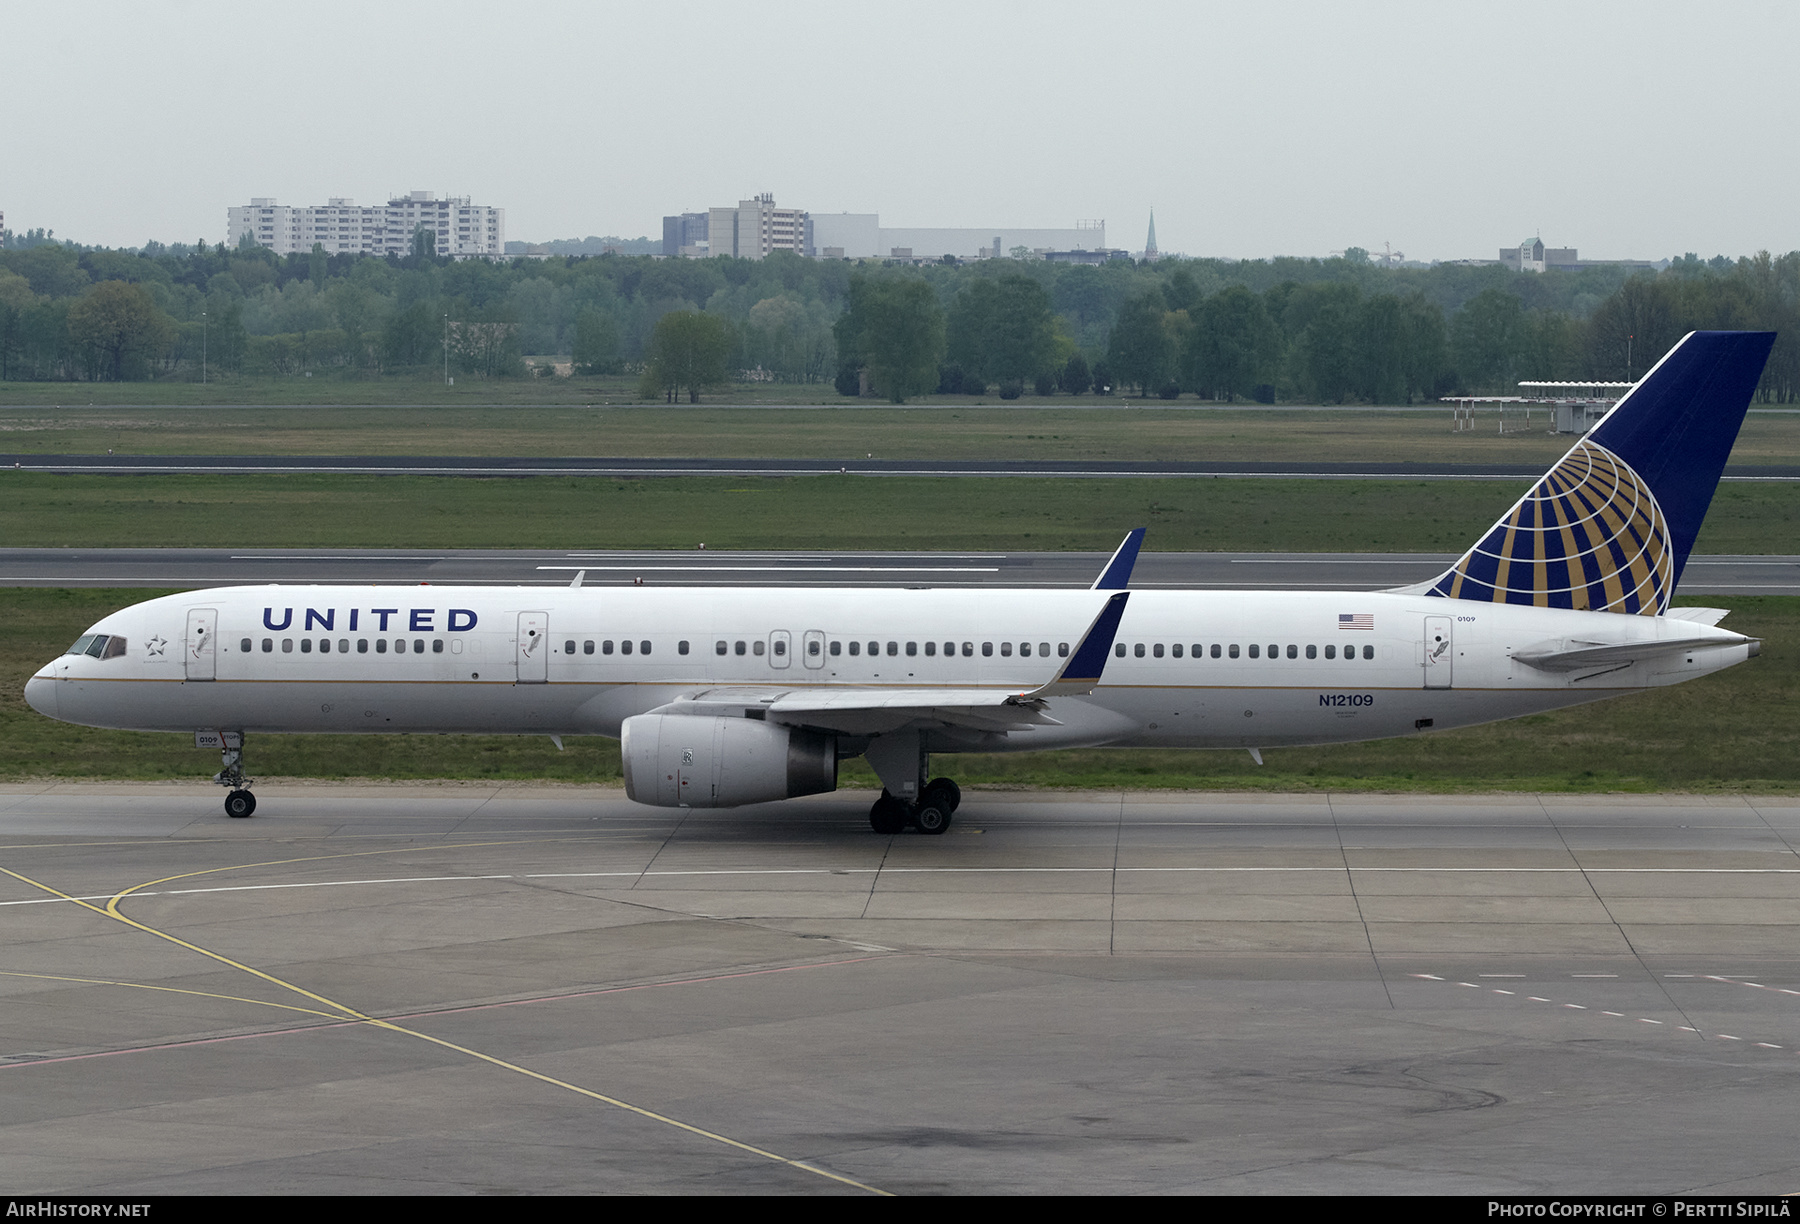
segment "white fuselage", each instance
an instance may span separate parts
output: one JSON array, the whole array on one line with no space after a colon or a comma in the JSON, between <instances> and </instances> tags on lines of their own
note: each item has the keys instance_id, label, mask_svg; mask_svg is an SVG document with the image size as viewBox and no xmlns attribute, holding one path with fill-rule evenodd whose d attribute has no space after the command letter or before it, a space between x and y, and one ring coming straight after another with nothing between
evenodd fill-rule
<instances>
[{"instance_id":1,"label":"white fuselage","mask_svg":"<svg viewBox=\"0 0 1800 1224\"><path fill-rule=\"evenodd\" d=\"M26 694L40 712L76 724L150 731L497 733L618 736L624 719L712 690L1036 688L1053 678L1108 596L1108 591L823 589L272 586L218 589L161 597L105 617L89 632L125 640L111 658L68 653L37 672ZM1363 740L1486 722L1678 682L1741 662L1753 651L1749 638L1691 621L1380 593L1133 591L1100 683L1087 695L1050 697L1045 724L996 732L946 726L927 731L931 751L1016 751L1081 745L1263 747ZM1649 639L1687 643L1638 662L1547 672L1514 656Z\"/></svg>"}]
</instances>

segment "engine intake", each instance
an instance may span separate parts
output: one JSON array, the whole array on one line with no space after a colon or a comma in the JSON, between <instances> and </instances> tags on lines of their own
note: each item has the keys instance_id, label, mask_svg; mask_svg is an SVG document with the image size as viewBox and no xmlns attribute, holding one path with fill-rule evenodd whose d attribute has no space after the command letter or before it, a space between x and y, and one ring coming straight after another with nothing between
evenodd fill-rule
<instances>
[{"instance_id":1,"label":"engine intake","mask_svg":"<svg viewBox=\"0 0 1800 1224\"><path fill-rule=\"evenodd\" d=\"M645 714L626 719L622 727L622 763L628 797L637 802L655 806L728 807L834 791L837 787L836 737L740 717Z\"/></svg>"}]
</instances>

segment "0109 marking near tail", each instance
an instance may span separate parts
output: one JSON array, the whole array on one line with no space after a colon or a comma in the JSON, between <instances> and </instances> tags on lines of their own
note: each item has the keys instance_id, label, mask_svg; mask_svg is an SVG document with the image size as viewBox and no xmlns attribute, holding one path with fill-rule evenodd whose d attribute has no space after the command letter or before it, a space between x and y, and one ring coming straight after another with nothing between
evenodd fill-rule
<instances>
[{"instance_id":1,"label":"0109 marking near tail","mask_svg":"<svg viewBox=\"0 0 1800 1224\"><path fill-rule=\"evenodd\" d=\"M870 815L877 832L944 832L960 800L954 781L929 776L931 755L1111 745L1249 749L1374 739L1493 721L1684 681L1755 657L1757 641L1718 627L1725 610L1669 606L1774 339L1772 333L1691 332L1477 542L1440 577L1383 593L1129 590L1142 530L1132 531L1090 590L623 587L535 587L242 586L163 597L106 616L27 684L26 698L41 714L82 725L195 734L222 749L228 813L247 817L256 804L243 770L243 737L258 732L598 734L622 738L626 791L639 803L726 808L836 789L838 761L864 754L885 786Z\"/></svg>"}]
</instances>

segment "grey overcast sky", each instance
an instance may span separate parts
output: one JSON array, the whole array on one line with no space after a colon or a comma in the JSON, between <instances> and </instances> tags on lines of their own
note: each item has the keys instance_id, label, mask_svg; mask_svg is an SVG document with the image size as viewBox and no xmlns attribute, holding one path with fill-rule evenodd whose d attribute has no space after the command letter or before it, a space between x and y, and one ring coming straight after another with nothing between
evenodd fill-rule
<instances>
[{"instance_id":1,"label":"grey overcast sky","mask_svg":"<svg viewBox=\"0 0 1800 1224\"><path fill-rule=\"evenodd\" d=\"M510 240L660 233L660 217L761 193L814 212L878 212L887 226L1069 226L1078 218L1105 218L1111 245L1140 249L1152 206L1161 249L1205 256L1311 255L1388 243L1415 259L1483 257L1532 234L1600 259L1800 249L1800 161L1794 156L1800 4L1789 0L1477 2L1185 0L892 2L447 0L438 3L0 0L7 66L0 73L0 205L10 229L46 226L68 240L109 245L224 238L227 206L261 195L300 205L344 195L369 204L417 188L505 207Z\"/></svg>"}]
</instances>

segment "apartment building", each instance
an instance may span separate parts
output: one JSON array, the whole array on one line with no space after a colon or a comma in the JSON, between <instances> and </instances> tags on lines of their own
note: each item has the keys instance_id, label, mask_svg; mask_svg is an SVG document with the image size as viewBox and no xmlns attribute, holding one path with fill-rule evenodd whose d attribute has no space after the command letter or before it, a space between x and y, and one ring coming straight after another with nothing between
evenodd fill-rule
<instances>
[{"instance_id":1,"label":"apartment building","mask_svg":"<svg viewBox=\"0 0 1800 1224\"><path fill-rule=\"evenodd\" d=\"M271 198L253 198L248 205L228 207L228 245L237 246L247 234L252 241L279 254L310 253L317 244L326 254L352 253L403 256L411 253L414 232L423 230L433 234L436 254L460 258L503 257L505 241L505 209L472 204L470 197L440 197L429 191L414 191L377 206L360 206L348 198L331 198L326 205L286 206Z\"/></svg>"}]
</instances>

